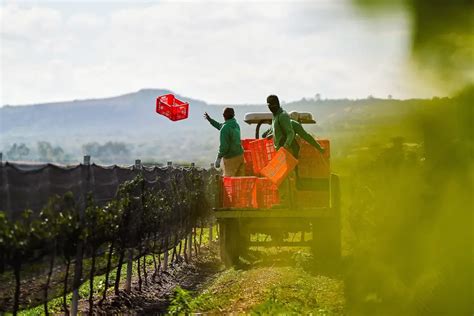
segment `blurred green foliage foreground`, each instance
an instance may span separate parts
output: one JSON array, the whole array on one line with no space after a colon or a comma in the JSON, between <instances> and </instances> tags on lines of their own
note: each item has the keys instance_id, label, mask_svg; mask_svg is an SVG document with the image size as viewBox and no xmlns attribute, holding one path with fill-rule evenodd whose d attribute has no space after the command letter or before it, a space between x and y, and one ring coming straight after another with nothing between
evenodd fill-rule
<instances>
[{"instance_id":1,"label":"blurred green foliage foreground","mask_svg":"<svg viewBox=\"0 0 474 316\"><path fill-rule=\"evenodd\" d=\"M444 98L428 102L418 111L406 116L397 128L392 131L394 136L389 144L384 144L374 137L361 139L362 151L341 159L339 171L345 175L343 197L346 244L350 254L347 259L346 285L347 311L351 314L405 315L416 314L471 315L474 311L472 297L473 271L472 248L473 208L472 187L474 175L473 150L473 115L474 87L470 86L454 98ZM404 135L410 135L417 143L404 142Z\"/></svg>"},{"instance_id":2,"label":"blurred green foliage foreground","mask_svg":"<svg viewBox=\"0 0 474 316\"><path fill-rule=\"evenodd\" d=\"M392 143L388 148L380 145L376 137L364 140L366 150L344 162L347 178L345 207L350 249L346 285L347 311L351 314L404 315L470 315L474 314L473 299L473 250L472 241L473 219L473 152L474 120L472 107L474 103L473 68L474 44L474 2L467 0L397 0L389 1L353 0L358 7L369 13L390 12L394 5L402 7L411 19L411 57L424 73L418 80L436 82L440 90L449 91L463 90L451 98L436 99L404 117L392 131ZM404 140L410 138L412 146Z\"/></svg>"}]
</instances>

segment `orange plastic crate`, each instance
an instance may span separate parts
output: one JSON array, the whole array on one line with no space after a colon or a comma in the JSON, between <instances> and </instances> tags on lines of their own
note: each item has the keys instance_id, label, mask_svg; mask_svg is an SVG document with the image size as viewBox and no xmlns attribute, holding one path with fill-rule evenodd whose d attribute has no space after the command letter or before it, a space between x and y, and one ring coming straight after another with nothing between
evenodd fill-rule
<instances>
[{"instance_id":1,"label":"orange plastic crate","mask_svg":"<svg viewBox=\"0 0 474 316\"><path fill-rule=\"evenodd\" d=\"M298 162L289 151L282 147L276 152L276 153L269 163L265 167L261 169L260 173L271 181L276 185L279 186L284 180L288 175L296 166Z\"/></svg>"},{"instance_id":2,"label":"orange plastic crate","mask_svg":"<svg viewBox=\"0 0 474 316\"><path fill-rule=\"evenodd\" d=\"M245 150L250 150L250 142L252 142L256 140L257 139L241 139L241 144L245 152Z\"/></svg>"},{"instance_id":3,"label":"orange plastic crate","mask_svg":"<svg viewBox=\"0 0 474 316\"><path fill-rule=\"evenodd\" d=\"M254 201L254 189L257 177L223 177L223 207L251 208L255 206Z\"/></svg>"},{"instance_id":4,"label":"orange plastic crate","mask_svg":"<svg viewBox=\"0 0 474 316\"><path fill-rule=\"evenodd\" d=\"M249 176L253 175L253 168L252 159L252 155L250 150L244 150L244 151L245 171L247 176Z\"/></svg>"},{"instance_id":5,"label":"orange plastic crate","mask_svg":"<svg viewBox=\"0 0 474 316\"><path fill-rule=\"evenodd\" d=\"M265 167L272 159L275 155L275 150L274 146L273 139L268 139L262 138L264 139L256 139L255 141L248 143L251 151L253 168L254 173L256 174L260 173L261 169Z\"/></svg>"},{"instance_id":6,"label":"orange plastic crate","mask_svg":"<svg viewBox=\"0 0 474 316\"><path fill-rule=\"evenodd\" d=\"M189 113L189 103L182 101L178 99L172 94L169 94L158 97L156 100L156 112L165 116L169 118L170 120L175 121L181 120L187 118Z\"/></svg>"},{"instance_id":7,"label":"orange plastic crate","mask_svg":"<svg viewBox=\"0 0 474 316\"><path fill-rule=\"evenodd\" d=\"M246 172L245 174L246 176L250 176L254 174L253 171L252 154L250 148L250 142L252 142L256 140L257 139L241 139L241 144L244 150L245 171Z\"/></svg>"},{"instance_id":8,"label":"orange plastic crate","mask_svg":"<svg viewBox=\"0 0 474 316\"><path fill-rule=\"evenodd\" d=\"M274 184L267 178L257 178L254 193L254 205L259 208L270 208L274 205L279 203L278 187Z\"/></svg>"},{"instance_id":9,"label":"orange plastic crate","mask_svg":"<svg viewBox=\"0 0 474 316\"><path fill-rule=\"evenodd\" d=\"M317 140L320 144L325 150L323 154L322 154L315 148L305 141L301 139L298 140L300 147L299 161L298 168L298 176L304 178L326 178L330 176L330 144L329 140Z\"/></svg>"}]
</instances>

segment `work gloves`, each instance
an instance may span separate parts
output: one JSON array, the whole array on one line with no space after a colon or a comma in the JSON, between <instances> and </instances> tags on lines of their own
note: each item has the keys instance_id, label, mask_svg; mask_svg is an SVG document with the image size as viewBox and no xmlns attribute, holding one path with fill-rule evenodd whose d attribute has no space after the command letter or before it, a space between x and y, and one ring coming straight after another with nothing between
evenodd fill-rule
<instances>
[{"instance_id":1,"label":"work gloves","mask_svg":"<svg viewBox=\"0 0 474 316\"><path fill-rule=\"evenodd\" d=\"M215 161L215 168L220 168L221 162L222 157L217 157Z\"/></svg>"}]
</instances>

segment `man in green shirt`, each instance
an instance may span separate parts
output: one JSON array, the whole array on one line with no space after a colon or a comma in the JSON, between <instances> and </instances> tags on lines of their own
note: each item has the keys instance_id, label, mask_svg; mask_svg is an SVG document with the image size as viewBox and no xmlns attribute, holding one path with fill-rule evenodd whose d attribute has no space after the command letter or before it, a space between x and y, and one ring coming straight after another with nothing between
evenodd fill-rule
<instances>
[{"instance_id":1,"label":"man in green shirt","mask_svg":"<svg viewBox=\"0 0 474 316\"><path fill-rule=\"evenodd\" d=\"M277 152L279 148L283 147L291 152L293 156L297 157L299 150L299 146L295 139L295 132L292 126L290 118L287 112L283 110L280 106L279 100L276 95L271 95L267 97L267 104L269 109L273 114L271 130L274 137L274 145Z\"/></svg>"},{"instance_id":2,"label":"man in green shirt","mask_svg":"<svg viewBox=\"0 0 474 316\"><path fill-rule=\"evenodd\" d=\"M289 113L289 114L293 128L296 134L315 148L322 154L325 150L310 134L305 131L302 125L299 120L299 116L298 112L294 111L293 111Z\"/></svg>"},{"instance_id":3,"label":"man in green shirt","mask_svg":"<svg viewBox=\"0 0 474 316\"><path fill-rule=\"evenodd\" d=\"M315 148L321 153L324 153L325 149L308 133L305 131L302 125L299 121L298 117L298 113L294 111L293 111L289 113L291 124L295 133L295 135L300 137L311 145ZM269 138L273 137L273 133L272 128L270 128L261 135L265 138ZM299 156L299 145L298 147L297 153L295 156L297 159Z\"/></svg>"},{"instance_id":4,"label":"man in green shirt","mask_svg":"<svg viewBox=\"0 0 474 316\"><path fill-rule=\"evenodd\" d=\"M216 168L220 168L221 159L223 158L223 165L224 176L245 176L245 166L243 153L244 153L241 143L241 139L240 128L235 118L234 119L235 113L233 108L225 108L223 114L225 121L224 123L220 123L214 120L206 113L204 113L204 118L214 127L220 131L220 144L218 154L215 163Z\"/></svg>"}]
</instances>

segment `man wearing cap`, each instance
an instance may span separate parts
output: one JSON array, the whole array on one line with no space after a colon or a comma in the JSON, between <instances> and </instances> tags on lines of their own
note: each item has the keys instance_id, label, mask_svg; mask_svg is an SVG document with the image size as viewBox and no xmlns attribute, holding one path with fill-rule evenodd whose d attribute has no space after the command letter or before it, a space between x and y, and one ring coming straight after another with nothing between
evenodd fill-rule
<instances>
[{"instance_id":1,"label":"man wearing cap","mask_svg":"<svg viewBox=\"0 0 474 316\"><path fill-rule=\"evenodd\" d=\"M315 148L322 154L325 150L310 134L305 131L301 123L300 124L299 116L298 112L294 111L293 111L289 113L289 114L291 121L291 123L296 135L297 135L307 142Z\"/></svg>"},{"instance_id":2,"label":"man wearing cap","mask_svg":"<svg viewBox=\"0 0 474 316\"><path fill-rule=\"evenodd\" d=\"M235 118L234 119L235 113L233 108L224 108L223 115L225 121L224 123L220 123L212 119L207 112L204 114L204 118L214 127L220 131L220 144L218 154L215 163L216 168L220 167L221 160L223 157L223 168L224 176L245 176L245 166L243 154L244 152L241 143L241 139L240 128Z\"/></svg>"},{"instance_id":3,"label":"man wearing cap","mask_svg":"<svg viewBox=\"0 0 474 316\"><path fill-rule=\"evenodd\" d=\"M295 133L290 120L288 113L281 108L278 97L275 95L269 95L267 98L267 103L269 110L273 113L272 124L271 128L274 138L274 145L277 152L279 148L283 147L289 151L293 154L293 156L297 157L299 150L299 146L295 139Z\"/></svg>"},{"instance_id":4,"label":"man wearing cap","mask_svg":"<svg viewBox=\"0 0 474 316\"><path fill-rule=\"evenodd\" d=\"M299 116L298 112L294 111L293 111L289 113L291 124L296 135L300 137L307 142L312 146L318 150L321 154L324 153L324 149L310 134L305 131L302 125L299 121ZM268 138L272 138L273 134L271 127L269 130L265 131L262 135L262 137ZM299 148L298 146L298 151L295 157L298 158L299 154Z\"/></svg>"}]
</instances>

